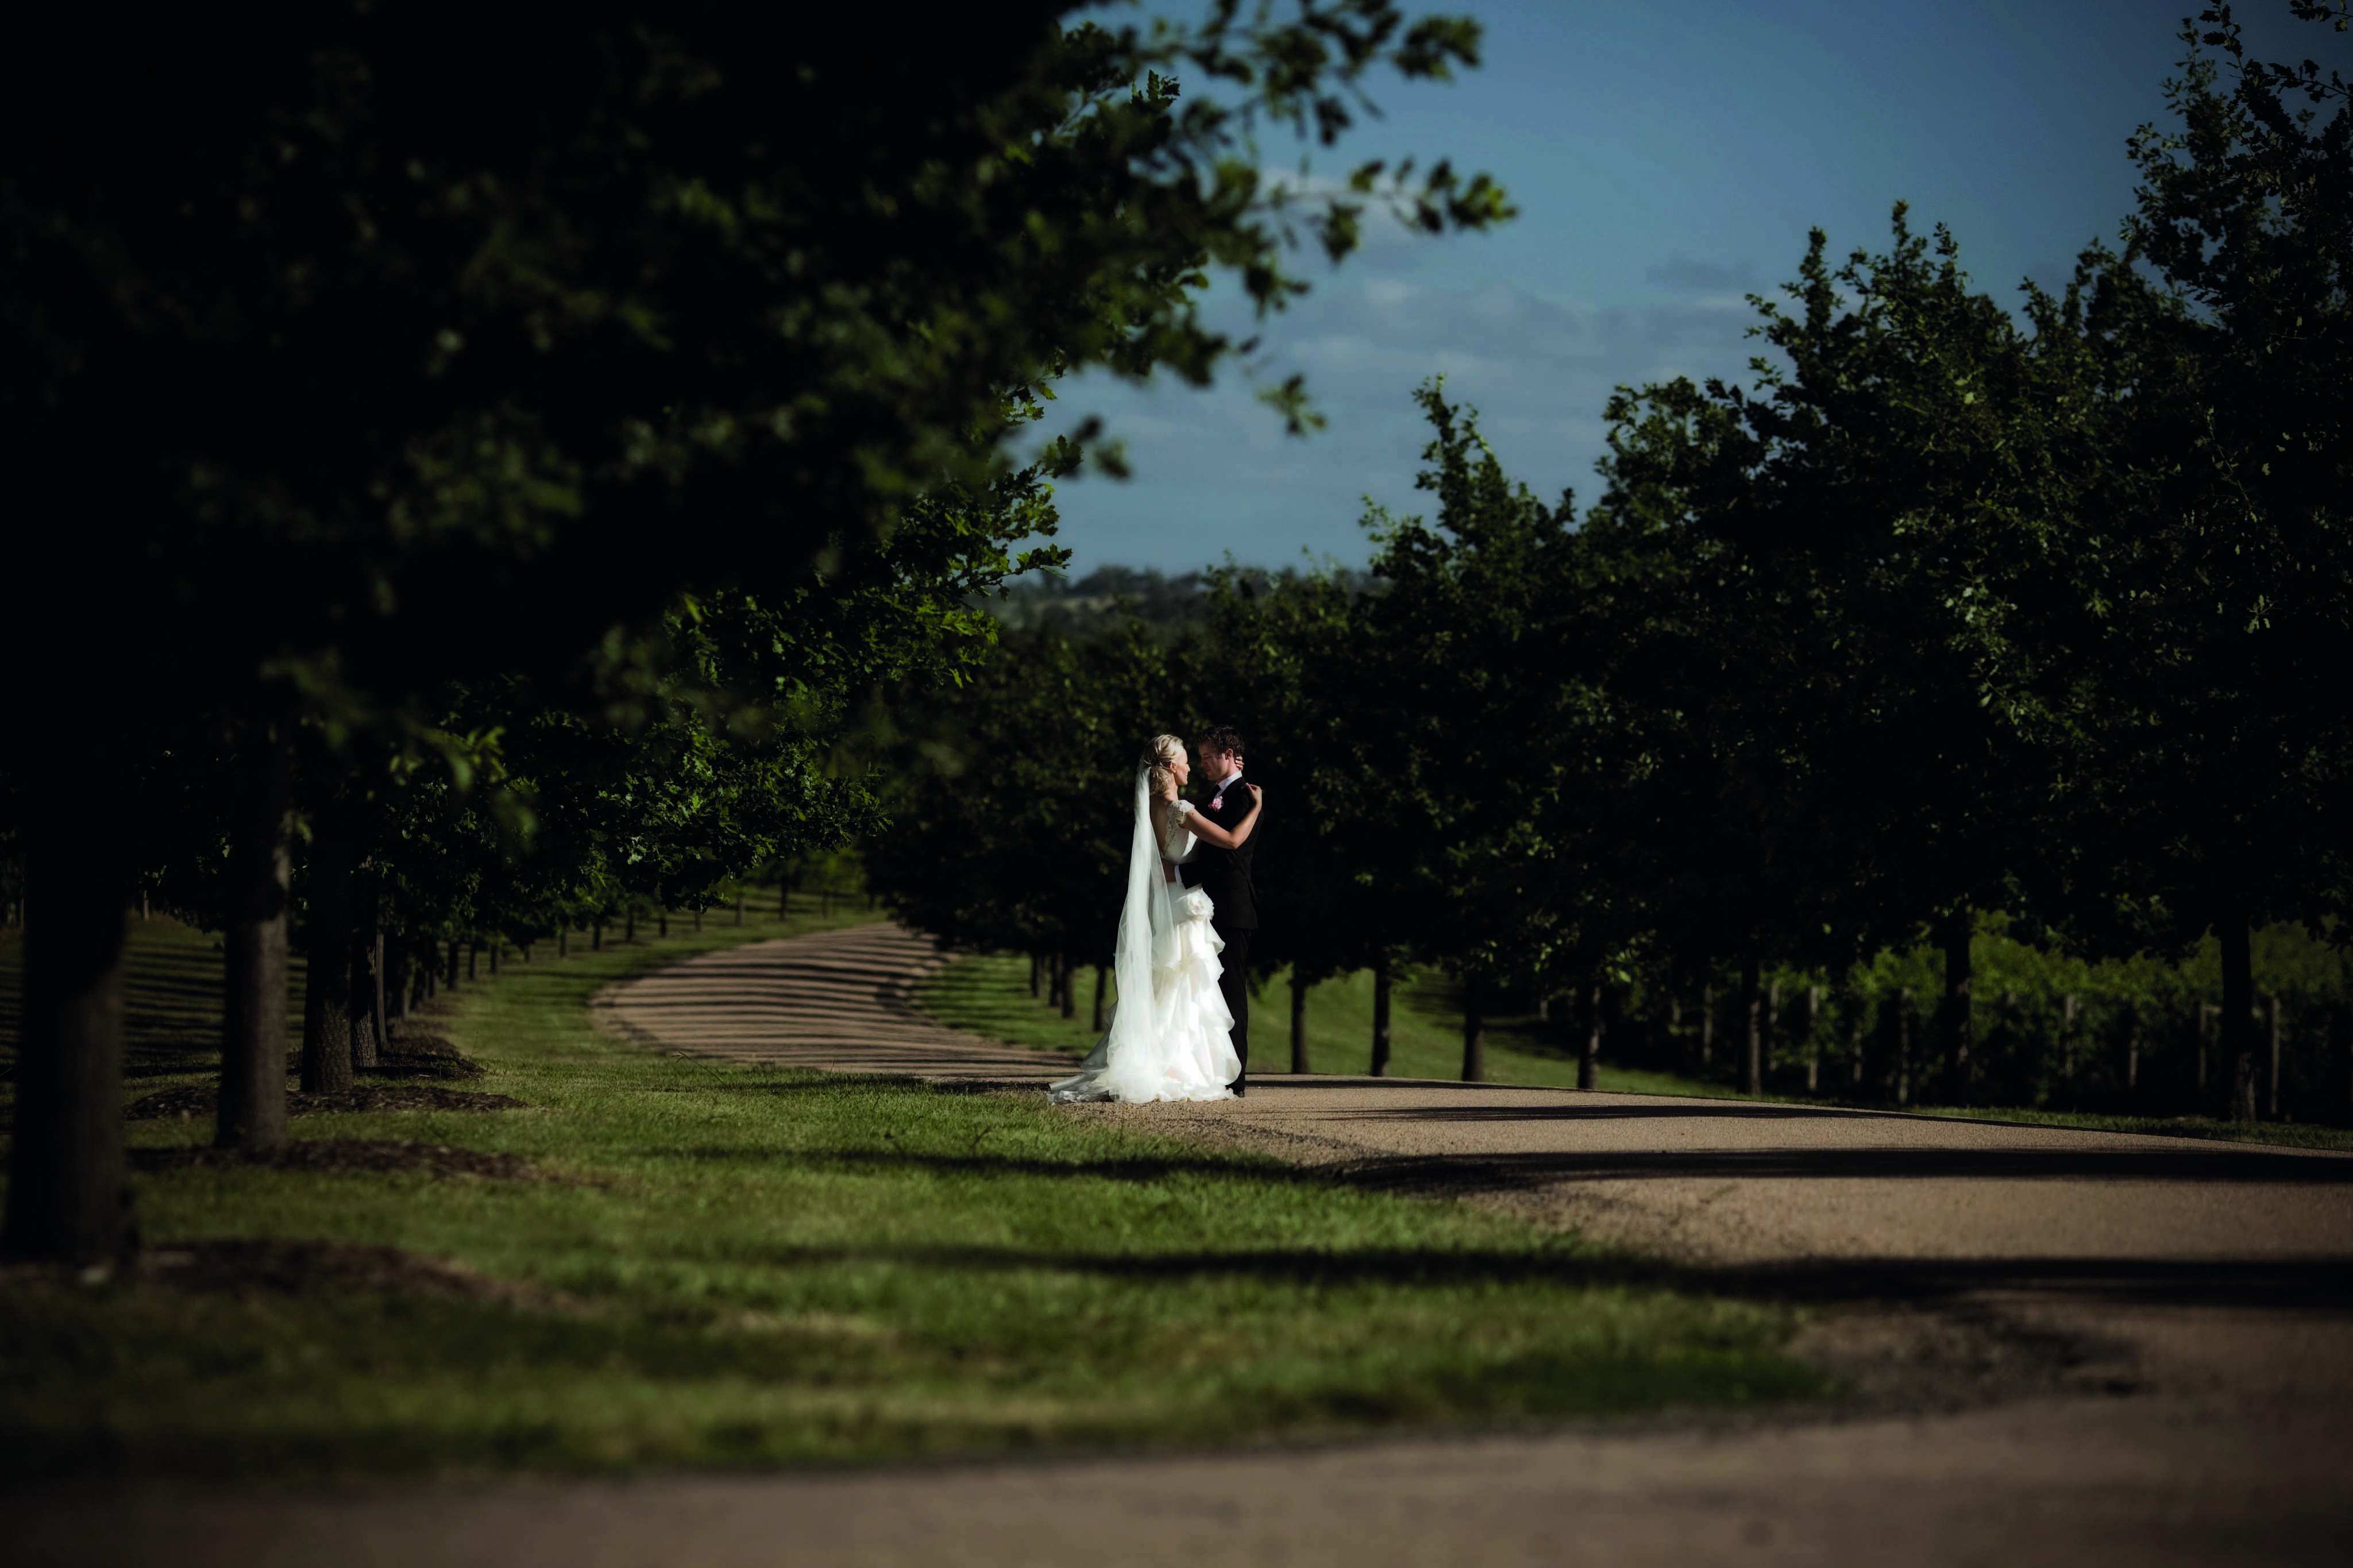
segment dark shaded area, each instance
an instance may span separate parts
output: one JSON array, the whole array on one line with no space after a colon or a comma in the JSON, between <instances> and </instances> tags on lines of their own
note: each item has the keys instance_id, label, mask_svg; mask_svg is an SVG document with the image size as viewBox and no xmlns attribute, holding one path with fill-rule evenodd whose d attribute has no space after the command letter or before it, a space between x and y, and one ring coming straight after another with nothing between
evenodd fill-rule
<instances>
[{"instance_id":1,"label":"dark shaded area","mask_svg":"<svg viewBox=\"0 0 2353 1568\"><path fill-rule=\"evenodd\" d=\"M1912 1121L1929 1120L1897 1112L1845 1110L1750 1101L1714 1100L1664 1105L1651 1103L1438 1107L1392 1110L1383 1110L1356 1113L1355 1120L1403 1120L1419 1121L1526 1121L1707 1119L1757 1120L1831 1120ZM2018 1125L1972 1120L1971 1125Z\"/></svg>"},{"instance_id":2,"label":"dark shaded area","mask_svg":"<svg viewBox=\"0 0 2353 1568\"><path fill-rule=\"evenodd\" d=\"M1063 1161L985 1155L902 1152L887 1148L871 1151L798 1151L755 1144L649 1147L637 1152L648 1159L758 1164L765 1170L833 1174L891 1176L910 1173L997 1178L1039 1176L1144 1184L1180 1177L1329 1186L1329 1178L1303 1168L1270 1163L1261 1168L1238 1167L1229 1158L1140 1157L1088 1161Z\"/></svg>"},{"instance_id":3,"label":"dark shaded area","mask_svg":"<svg viewBox=\"0 0 2353 1568\"><path fill-rule=\"evenodd\" d=\"M1332 1289L1371 1286L1552 1283L1567 1289L1633 1286L1805 1304L1882 1300L1923 1305L1989 1291L2032 1293L2113 1304L2207 1306L2332 1313L2353 1312L2353 1259L2166 1259L2041 1258L1943 1260L1862 1258L1724 1268L1681 1267L1584 1248L1504 1251L1244 1249L1134 1254L1069 1255L1000 1247L806 1247L763 1255L762 1261L804 1267L864 1261L984 1272L1040 1270L1125 1278L1176 1279L1222 1276Z\"/></svg>"},{"instance_id":4,"label":"dark shaded area","mask_svg":"<svg viewBox=\"0 0 2353 1568\"><path fill-rule=\"evenodd\" d=\"M330 1292L380 1292L463 1301L493 1301L544 1310L568 1305L564 1298L525 1284L478 1274L461 1265L392 1247L320 1240L233 1238L176 1243L140 1253L124 1280L207 1294L302 1296ZM75 1269L33 1263L0 1270L0 1285L21 1288L51 1285L86 1289Z\"/></svg>"},{"instance_id":5,"label":"dark shaded area","mask_svg":"<svg viewBox=\"0 0 2353 1568\"><path fill-rule=\"evenodd\" d=\"M1670 1152L1511 1153L1457 1158L1405 1156L1371 1160L1346 1167L1346 1180L1376 1190L1449 1195L1475 1191L1524 1190L1574 1180L1673 1179L1864 1179L2084 1180L2353 1185L2353 1158L2219 1148L2214 1152L2168 1150L2159 1151L1904 1149L1802 1149Z\"/></svg>"},{"instance_id":6,"label":"dark shaded area","mask_svg":"<svg viewBox=\"0 0 2353 1568\"><path fill-rule=\"evenodd\" d=\"M1933 1301L1986 1292L2021 1293L2117 1306L2148 1305L2271 1310L2299 1312L2353 1313L2353 1259L2202 1259L2002 1258L1961 1259L1835 1259L1689 1274L1685 1278L1727 1292L1770 1295L1810 1301L1881 1300Z\"/></svg>"},{"instance_id":7,"label":"dark shaded area","mask_svg":"<svg viewBox=\"0 0 2353 1568\"><path fill-rule=\"evenodd\" d=\"M396 1140L294 1140L272 1149L261 1151L189 1147L132 1149L128 1159L134 1173L152 1174L190 1170L262 1169L324 1174L374 1174L416 1173L531 1182L560 1181L518 1155Z\"/></svg>"},{"instance_id":8,"label":"dark shaded area","mask_svg":"<svg viewBox=\"0 0 2353 1568\"><path fill-rule=\"evenodd\" d=\"M337 1113L438 1110L482 1111L525 1109L525 1102L505 1095L450 1089L435 1085L363 1085L342 1092L288 1091L288 1115L295 1117ZM213 1115L218 1092L212 1086L190 1086L158 1091L142 1098L125 1110L126 1120L200 1120Z\"/></svg>"}]
</instances>

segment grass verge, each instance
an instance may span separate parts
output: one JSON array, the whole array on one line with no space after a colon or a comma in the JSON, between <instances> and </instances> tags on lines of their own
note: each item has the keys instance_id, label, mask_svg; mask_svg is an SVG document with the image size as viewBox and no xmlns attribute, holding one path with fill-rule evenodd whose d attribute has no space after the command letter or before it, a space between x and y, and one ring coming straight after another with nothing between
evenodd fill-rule
<instances>
[{"instance_id":1,"label":"grass verge","mask_svg":"<svg viewBox=\"0 0 2353 1568\"><path fill-rule=\"evenodd\" d=\"M1029 1100L650 1054L599 1033L586 1003L598 986L700 947L812 926L804 920L517 965L448 999L429 1024L488 1070L469 1087L524 1100L523 1110L325 1115L295 1121L297 1139L403 1140L513 1157L558 1180L282 1169L181 1169L140 1176L137 1201L150 1247L280 1237L406 1249L500 1285L484 1295L251 1279L213 1291L17 1274L0 1286L0 1473L270 1476L837 1464L1029 1450L1125 1448L1465 1426L1814 1395L1824 1380L1778 1352L1793 1321L1780 1307L1705 1295L1581 1242L1473 1210L1335 1187L1283 1167L1060 1116ZM201 1143L210 1130L189 1122L133 1122L134 1148ZM140 935L134 969L172 945Z\"/></svg>"},{"instance_id":2,"label":"grass verge","mask_svg":"<svg viewBox=\"0 0 2353 1568\"><path fill-rule=\"evenodd\" d=\"M915 993L918 1005L943 1023L1008 1042L1081 1056L1092 1046L1091 973L1082 975L1080 1016L1069 1021L1028 991L1028 960L1018 953L969 955L930 976ZM2353 1152L2353 1129L2273 1122L2239 1123L2198 1117L2139 1117L2023 1108L1915 1106L1915 1114ZM1392 988L1392 1077L1457 1079L1461 1067L1459 991L1447 977L1431 973ZM1371 976L1363 972L1311 986L1305 1010L1310 1066L1331 1073L1357 1074L1367 1070L1372 1007ZM1486 1081L1535 1087L1576 1087L1578 1064L1555 1034L1527 1014L1488 1018L1485 1054ZM1883 1109L1882 1105L1829 1096L1743 1095L1721 1082L1670 1072L1629 1067L1604 1059L1598 1087L1607 1091ZM1279 976L1253 996L1251 1074L1286 1074L1290 1062L1287 984Z\"/></svg>"}]
</instances>

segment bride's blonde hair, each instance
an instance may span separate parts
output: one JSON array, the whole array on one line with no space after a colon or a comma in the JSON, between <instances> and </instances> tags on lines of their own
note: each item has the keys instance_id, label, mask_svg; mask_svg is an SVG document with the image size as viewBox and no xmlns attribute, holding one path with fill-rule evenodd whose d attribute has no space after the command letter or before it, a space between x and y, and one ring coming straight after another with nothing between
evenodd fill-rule
<instances>
[{"instance_id":1,"label":"bride's blonde hair","mask_svg":"<svg viewBox=\"0 0 2353 1568\"><path fill-rule=\"evenodd\" d=\"M1181 738L1168 734L1162 734L1154 738L1147 745L1145 761L1150 771L1149 788L1154 798L1171 796L1176 792L1172 765L1184 758L1185 749Z\"/></svg>"}]
</instances>

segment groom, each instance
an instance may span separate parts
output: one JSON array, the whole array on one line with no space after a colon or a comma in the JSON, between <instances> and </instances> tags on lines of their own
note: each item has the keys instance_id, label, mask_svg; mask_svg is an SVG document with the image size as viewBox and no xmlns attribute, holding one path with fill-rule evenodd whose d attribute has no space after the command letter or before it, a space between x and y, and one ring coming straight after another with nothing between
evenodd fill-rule
<instances>
[{"instance_id":1,"label":"groom","mask_svg":"<svg viewBox=\"0 0 2353 1568\"><path fill-rule=\"evenodd\" d=\"M1249 840L1236 849L1219 849L1203 841L1181 870L1186 886L1204 888L1215 906L1211 927L1224 943L1219 988L1234 1021L1230 1035L1240 1069L1229 1087L1237 1096L1246 1093L1249 1016L1249 967L1251 939L1258 926L1250 859L1265 831L1265 810L1261 801L1260 822ZM1220 725L1205 731L1195 742L1198 763L1196 783L1208 793L1198 807L1215 823L1229 829L1249 811L1251 797L1242 786L1243 742L1235 728Z\"/></svg>"}]
</instances>

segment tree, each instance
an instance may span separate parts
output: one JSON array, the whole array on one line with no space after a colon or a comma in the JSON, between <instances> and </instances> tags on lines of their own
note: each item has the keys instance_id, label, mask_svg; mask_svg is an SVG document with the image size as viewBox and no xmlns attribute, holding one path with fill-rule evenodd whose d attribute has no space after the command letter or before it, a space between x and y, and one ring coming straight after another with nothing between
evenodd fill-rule
<instances>
[{"instance_id":1,"label":"tree","mask_svg":"<svg viewBox=\"0 0 2353 1568\"><path fill-rule=\"evenodd\" d=\"M1779 931L1768 954L1757 925L1723 932L1745 954L1744 1004L1751 1009L1761 963L1786 956L1833 967L1929 928L1948 955L1943 1018L1949 1062L1965 1077L1970 1015L1968 947L1975 910L2018 904L2030 869L2055 855L2073 828L2055 807L2081 743L2097 621L2087 566L2101 553L2100 520L2114 499L2120 408L2084 331L2084 291L2114 260L2093 251L2063 299L2027 285L2027 331L1988 296L1971 291L1949 232L1918 237L1898 205L1891 249L1830 267L1820 230L1790 290L1801 316L1759 300L1761 334L1781 359L1757 359L1755 394L1716 383L1649 389L1616 401L1609 511L1664 505L1693 570L1673 575L1701 658L1661 661L1688 682L1668 703L1710 720L1731 746L1717 801L1743 889L1723 889ZM1750 1028L1748 1088L1760 1088Z\"/></svg>"},{"instance_id":2,"label":"tree","mask_svg":"<svg viewBox=\"0 0 2353 1568\"><path fill-rule=\"evenodd\" d=\"M1171 679L1171 657L1139 624L1117 633L1077 643L1051 628L1012 640L964 687L926 700L910 693L895 705L902 738L894 752L901 789L889 803L892 824L865 852L869 882L900 918L944 940L1060 955L1081 964L1110 963L1133 831L1132 780L1147 744L1157 732L1189 733L1195 716Z\"/></svg>"},{"instance_id":3,"label":"tree","mask_svg":"<svg viewBox=\"0 0 2353 1568\"><path fill-rule=\"evenodd\" d=\"M1609 619L1567 496L1554 507L1509 479L1475 421L1432 381L1417 393L1432 430L1417 485L1438 498L1436 523L1375 512L1377 593L1364 605L1371 660L1348 677L1365 685L1363 725L1394 785L1386 857L1397 861L1402 904L1423 912L1416 936L1423 954L1455 966L1465 985L1464 1079L1483 1076L1482 1009L1487 989L1509 976L1597 975L1635 934L1615 919L1608 889L1590 874L1609 828L1597 733L1606 723L1597 682Z\"/></svg>"},{"instance_id":4,"label":"tree","mask_svg":"<svg viewBox=\"0 0 2353 1568\"><path fill-rule=\"evenodd\" d=\"M2353 358L2353 106L2334 73L2247 64L2227 94L2193 27L2183 75L2167 88L2179 129L2141 128L2132 147L2144 184L2127 239L2177 296L2178 306L2118 316L2118 352L2137 354L2145 374L2137 394L2129 521L2102 586L2116 608L2106 647L2099 785L2104 822L2140 853L2116 859L2093 885L2125 897L2135 921L2124 941L2179 948L2211 928L2221 947L2223 1049L2233 1067L2232 1114L2253 1119L2255 1060L2249 930L2272 919L2300 919L2316 927L2344 915L2350 839L2341 805L2353 781L2353 732L2334 690L2353 654L2353 532L2347 513L2348 445L2342 395ZM2214 7L2203 39L2244 60L2229 6ZM2340 100L2333 116L2288 109L2283 91ZM2308 20L2332 16L2327 5L2296 5Z\"/></svg>"},{"instance_id":5,"label":"tree","mask_svg":"<svg viewBox=\"0 0 2353 1568\"><path fill-rule=\"evenodd\" d=\"M301 721L468 773L494 762L434 722L449 683L518 675L600 709L638 685L644 632L681 594L779 595L874 556L923 497L1001 474L1006 402L1031 407L1072 369L1207 377L1235 345L1202 323L1195 300L1211 268L1230 270L1268 310L1302 288L1281 265L1290 210L1247 156L1261 124L1335 139L1367 72L1437 78L1476 60L1476 27L1440 17L1408 24L1389 0L1312 0L1289 22L1245 21L1227 4L1200 29L1060 26L1060 4L938 14L925 48L904 48L902 18L723 5L510 7L490 15L418 1L167 15L125 37L110 16L58 10L18 39L0 117L0 442L19 516L51 541L53 580L109 585L94 601L10 575L0 595L20 667L55 670L53 690L15 700L6 729L41 741L10 760L41 834L87 847L110 841L109 801L78 781L123 764L113 715L135 687L164 730L218 708L248 737ZM1366 197L1388 198L1427 229L1482 226L1508 215L1499 189L1439 163L1419 177L1366 165L1311 225L1330 255L1345 254ZM22 1100L24 1117L81 1124L69 1084L104 1082L106 996L41 984L25 1038L80 1061L27 1077L62 1098ZM61 898L35 960L104 991L121 926ZM7 1246L50 1253L63 1233L12 1197ZM33 857L37 877L83 877L120 893L126 866ZM1177 102L1176 67L1227 83L1235 103ZM109 1180L96 1166L21 1190L59 1194ZM259 836L259 797L234 815ZM911 614L940 602L910 585Z\"/></svg>"}]
</instances>

